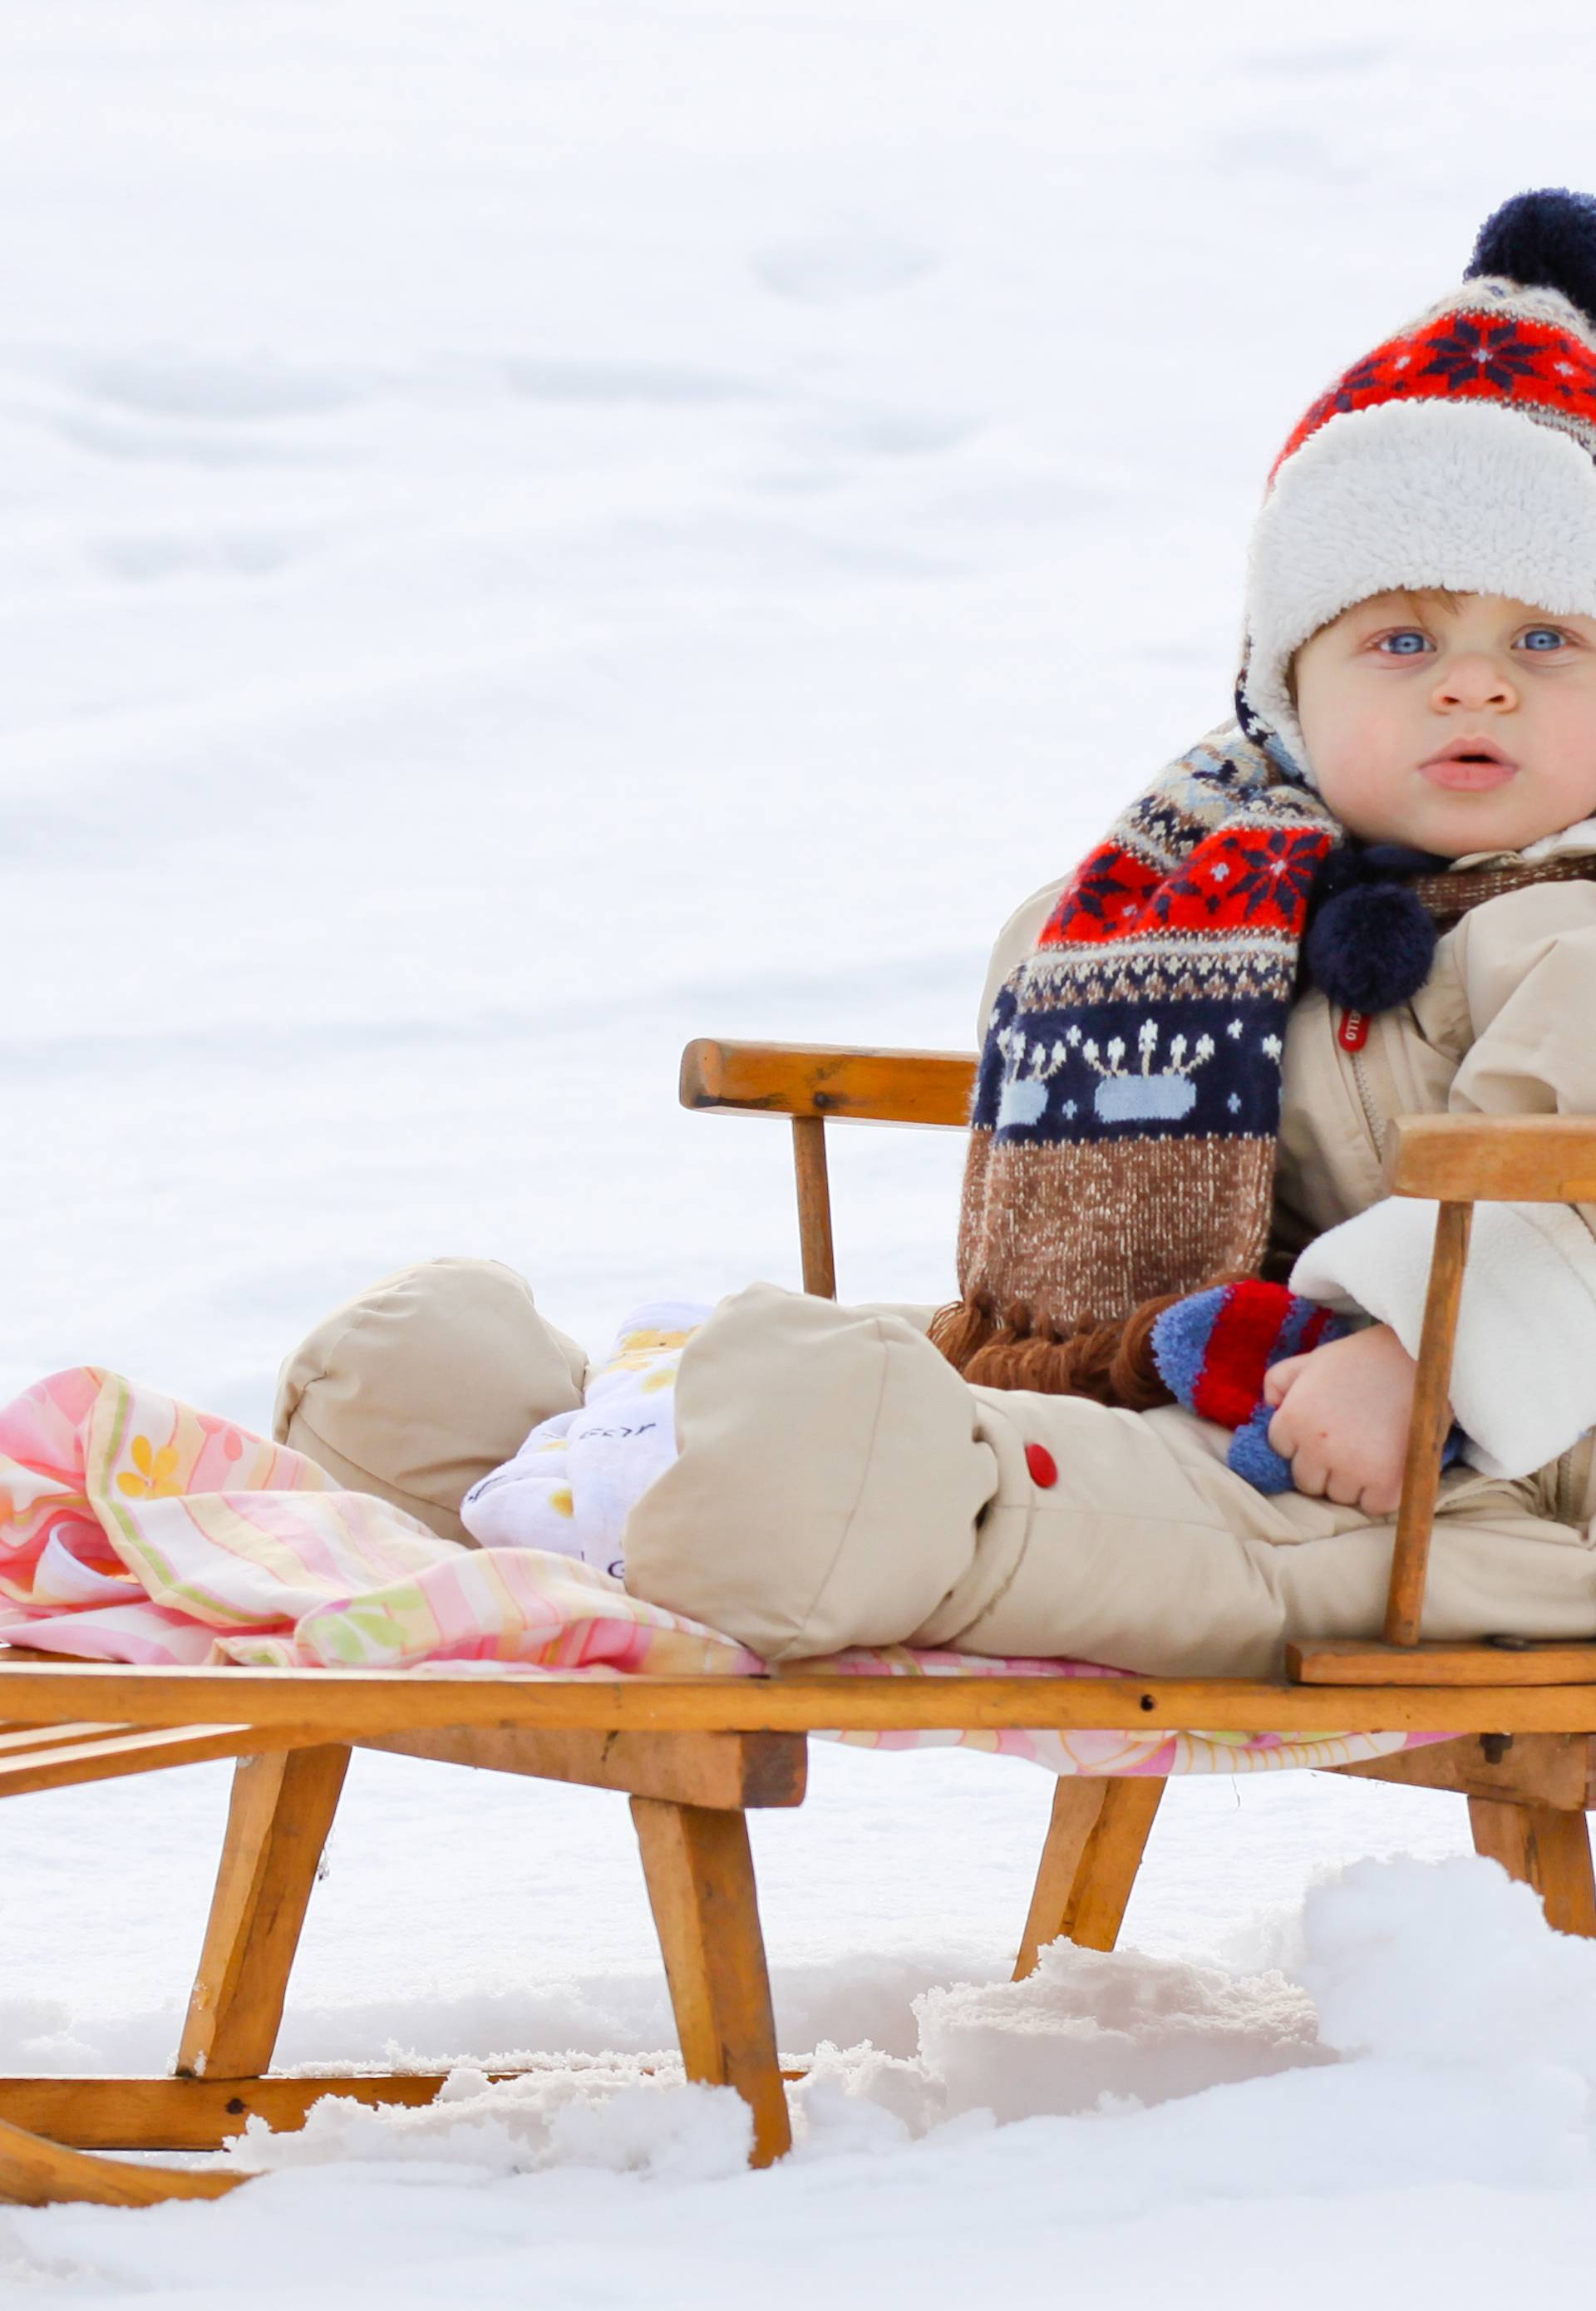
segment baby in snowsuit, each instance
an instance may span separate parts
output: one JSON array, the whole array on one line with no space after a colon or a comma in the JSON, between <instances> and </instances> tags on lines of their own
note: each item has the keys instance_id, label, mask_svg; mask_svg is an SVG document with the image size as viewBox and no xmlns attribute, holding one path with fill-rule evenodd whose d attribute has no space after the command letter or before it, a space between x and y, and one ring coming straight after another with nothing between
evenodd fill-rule
<instances>
[{"instance_id":1,"label":"baby in snowsuit","mask_svg":"<svg viewBox=\"0 0 1596 2311\"><path fill-rule=\"evenodd\" d=\"M1375 1635L1381 1626L1435 1207L1382 1194L1382 1135L1394 1113L1596 1113L1596 200L1546 192L1510 201L1483 229L1466 283L1352 368L1306 414L1278 459L1253 538L1237 715L1162 775L1077 871L1034 894L999 934L978 1016L982 1054L961 1227L958 1301L941 1310L844 1306L758 1283L722 1302L682 1350L675 1391L676 1450L624 1521L626 1585L780 1660L907 1640L997 1654L1075 1655L1154 1674L1269 1674L1290 1639ZM1426 1637L1596 1635L1596 1207L1480 1205L1465 1277L1452 1395L1464 1452L1442 1479L1424 1626ZM587 1356L541 1317L521 1279L492 1263L440 1260L389 1278L328 1318L285 1365L275 1431L354 1487L380 1493L458 1539L459 1501L540 1422L581 1406ZM1147 1312L1223 1273L1271 1277L1354 1319L1345 1336L1271 1368L1269 1441L1290 1465L1295 1488L1267 1495L1226 1465L1229 1433L1166 1399L1144 1356Z\"/></svg>"}]
</instances>

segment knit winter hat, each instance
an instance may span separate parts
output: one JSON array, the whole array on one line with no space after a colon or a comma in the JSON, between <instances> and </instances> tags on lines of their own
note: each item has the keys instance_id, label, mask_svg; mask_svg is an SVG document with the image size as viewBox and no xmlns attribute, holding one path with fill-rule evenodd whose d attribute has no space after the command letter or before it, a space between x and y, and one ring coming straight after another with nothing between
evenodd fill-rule
<instances>
[{"instance_id":1,"label":"knit winter hat","mask_svg":"<svg viewBox=\"0 0 1596 2311\"><path fill-rule=\"evenodd\" d=\"M1596 615L1596 196L1553 187L1513 196L1481 227L1462 285L1347 370L1306 412L1277 459L1252 539L1247 587L1245 663L1237 702L1247 727L1254 715L1278 737L1312 783L1312 769L1286 681L1292 654L1321 626L1357 602L1386 590L1435 587L1524 599L1553 615Z\"/></svg>"}]
</instances>

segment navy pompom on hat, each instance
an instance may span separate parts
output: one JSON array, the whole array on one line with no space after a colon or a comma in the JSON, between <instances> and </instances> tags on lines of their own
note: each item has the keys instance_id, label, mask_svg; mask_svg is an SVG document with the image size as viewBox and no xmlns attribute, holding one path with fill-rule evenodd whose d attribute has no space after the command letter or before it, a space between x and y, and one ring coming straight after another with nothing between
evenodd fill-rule
<instances>
[{"instance_id":1,"label":"navy pompom on hat","mask_svg":"<svg viewBox=\"0 0 1596 2311\"><path fill-rule=\"evenodd\" d=\"M1546 287L1558 291L1578 309L1587 321L1596 327L1596 196L1557 187L1516 194L1500 205L1480 228L1464 278L1503 277L1526 289Z\"/></svg>"},{"instance_id":2,"label":"navy pompom on hat","mask_svg":"<svg viewBox=\"0 0 1596 2311\"><path fill-rule=\"evenodd\" d=\"M1241 711L1277 736L1312 784L1313 775L1287 684L1291 657L1315 632L1356 603L1384 591L1433 587L1519 598L1556 615L1596 615L1596 196L1557 187L1517 193L1481 226L1463 283L1350 366L1311 405L1278 458L1251 542Z\"/></svg>"}]
</instances>

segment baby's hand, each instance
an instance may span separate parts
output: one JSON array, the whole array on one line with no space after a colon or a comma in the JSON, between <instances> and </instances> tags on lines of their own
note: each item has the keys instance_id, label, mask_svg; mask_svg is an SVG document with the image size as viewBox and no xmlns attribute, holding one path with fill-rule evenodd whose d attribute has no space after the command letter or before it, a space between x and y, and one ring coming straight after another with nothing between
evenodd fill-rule
<instances>
[{"instance_id":1,"label":"baby's hand","mask_svg":"<svg viewBox=\"0 0 1596 2311\"><path fill-rule=\"evenodd\" d=\"M1264 1374L1264 1400L1278 1408L1268 1427L1268 1442L1290 1465L1297 1490L1359 1509L1373 1519L1393 1515L1399 1504L1417 1366L1390 1327L1381 1323L1277 1363Z\"/></svg>"}]
</instances>

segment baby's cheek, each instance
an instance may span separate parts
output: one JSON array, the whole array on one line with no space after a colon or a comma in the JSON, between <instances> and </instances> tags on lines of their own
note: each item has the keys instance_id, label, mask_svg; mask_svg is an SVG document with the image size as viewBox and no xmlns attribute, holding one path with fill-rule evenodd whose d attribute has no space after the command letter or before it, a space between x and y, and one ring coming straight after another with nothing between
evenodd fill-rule
<instances>
[{"instance_id":1,"label":"baby's cheek","mask_svg":"<svg viewBox=\"0 0 1596 2311\"><path fill-rule=\"evenodd\" d=\"M1350 743L1342 742L1312 756L1313 770L1322 798L1349 832L1372 834L1382 831L1398 783L1395 770L1386 763L1390 733L1373 730Z\"/></svg>"}]
</instances>

